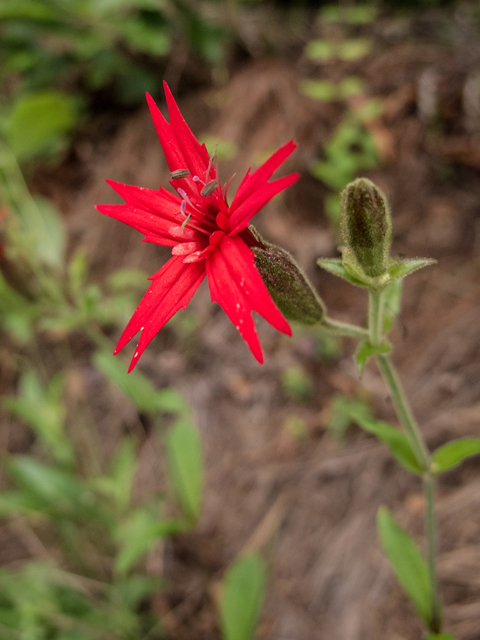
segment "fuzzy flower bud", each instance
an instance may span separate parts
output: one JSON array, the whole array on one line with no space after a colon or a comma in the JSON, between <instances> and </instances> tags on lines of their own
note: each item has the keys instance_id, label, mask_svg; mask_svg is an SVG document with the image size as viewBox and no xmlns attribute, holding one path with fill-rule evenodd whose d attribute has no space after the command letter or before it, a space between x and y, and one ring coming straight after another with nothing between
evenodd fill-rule
<instances>
[{"instance_id":1,"label":"fuzzy flower bud","mask_svg":"<svg viewBox=\"0 0 480 640\"><path fill-rule=\"evenodd\" d=\"M266 242L262 239L262 247L251 246L255 256L255 265L274 302L288 320L301 322L303 324L311 325L321 321L325 314L324 304L291 254L279 247Z\"/></svg>"},{"instance_id":2,"label":"fuzzy flower bud","mask_svg":"<svg viewBox=\"0 0 480 640\"><path fill-rule=\"evenodd\" d=\"M385 196L380 189L369 180L364 178L360 178L347 185L342 193L341 200L342 215L341 230L344 242L365 274L370 277L378 277L384 275L388 267L392 228L390 210Z\"/></svg>"}]
</instances>

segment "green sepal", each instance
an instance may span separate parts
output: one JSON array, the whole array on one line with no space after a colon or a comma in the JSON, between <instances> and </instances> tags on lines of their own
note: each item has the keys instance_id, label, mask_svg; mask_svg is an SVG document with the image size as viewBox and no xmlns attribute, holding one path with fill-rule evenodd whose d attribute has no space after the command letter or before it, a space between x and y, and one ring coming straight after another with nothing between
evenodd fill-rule
<instances>
[{"instance_id":1,"label":"green sepal","mask_svg":"<svg viewBox=\"0 0 480 640\"><path fill-rule=\"evenodd\" d=\"M439 474L452 468L460 463L466 458L480 453L480 438L462 438L451 441L439 448L433 453L430 471L434 474Z\"/></svg>"},{"instance_id":2,"label":"green sepal","mask_svg":"<svg viewBox=\"0 0 480 640\"><path fill-rule=\"evenodd\" d=\"M411 536L396 523L386 507L380 507L377 516L377 527L382 546L386 555L392 566L397 578L421 617L428 627L430 627L431 617L431 596L432 590L427 566L423 557Z\"/></svg>"},{"instance_id":3,"label":"green sepal","mask_svg":"<svg viewBox=\"0 0 480 640\"><path fill-rule=\"evenodd\" d=\"M374 435L388 446L394 458L404 467L409 471L416 474L421 474L423 471L418 462L406 434L382 421L371 420L357 414L353 416L358 425L368 432Z\"/></svg>"},{"instance_id":4,"label":"green sepal","mask_svg":"<svg viewBox=\"0 0 480 640\"><path fill-rule=\"evenodd\" d=\"M358 374L361 378L367 361L373 356L380 354L388 354L391 350L391 345L386 341L377 346L372 346L368 339L360 342L354 355L354 358Z\"/></svg>"},{"instance_id":5,"label":"green sepal","mask_svg":"<svg viewBox=\"0 0 480 640\"><path fill-rule=\"evenodd\" d=\"M358 277L352 273L352 272L349 268L348 270L341 259L322 258L317 260L318 266L356 286L363 287L368 287L368 285Z\"/></svg>"},{"instance_id":6,"label":"green sepal","mask_svg":"<svg viewBox=\"0 0 480 640\"><path fill-rule=\"evenodd\" d=\"M388 274L392 280L399 280L424 267L435 264L437 261L433 259L421 258L413 258L415 259L397 260L388 268Z\"/></svg>"},{"instance_id":7,"label":"green sepal","mask_svg":"<svg viewBox=\"0 0 480 640\"><path fill-rule=\"evenodd\" d=\"M428 636L426 640L458 640L457 638L448 633L441 633L439 634L433 633Z\"/></svg>"},{"instance_id":8,"label":"green sepal","mask_svg":"<svg viewBox=\"0 0 480 640\"><path fill-rule=\"evenodd\" d=\"M291 254L282 248L265 241L254 227L250 225L249 229L259 246L255 245L251 247L254 254L255 265L272 299L287 320L299 322L306 325L318 324L326 314L325 305L305 274Z\"/></svg>"},{"instance_id":9,"label":"green sepal","mask_svg":"<svg viewBox=\"0 0 480 640\"><path fill-rule=\"evenodd\" d=\"M383 290L388 284L390 279L387 273L378 277L370 277L365 274L351 253L347 248L342 248L342 259L324 258L317 259L317 264L322 268L339 277L349 282L355 286L375 290Z\"/></svg>"}]
</instances>

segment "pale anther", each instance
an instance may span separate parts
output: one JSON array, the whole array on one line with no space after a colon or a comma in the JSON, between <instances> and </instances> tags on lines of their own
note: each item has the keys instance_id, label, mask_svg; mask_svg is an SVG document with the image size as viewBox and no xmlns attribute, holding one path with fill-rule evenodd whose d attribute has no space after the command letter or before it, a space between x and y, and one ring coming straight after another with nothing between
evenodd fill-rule
<instances>
[{"instance_id":1,"label":"pale anther","mask_svg":"<svg viewBox=\"0 0 480 640\"><path fill-rule=\"evenodd\" d=\"M178 170L172 171L170 174L172 179L179 179L188 177L190 174L189 170L184 169L180 169Z\"/></svg>"},{"instance_id":2,"label":"pale anther","mask_svg":"<svg viewBox=\"0 0 480 640\"><path fill-rule=\"evenodd\" d=\"M210 195L218 188L219 184L218 180L215 179L210 181L205 185L201 191L201 196L205 197Z\"/></svg>"}]
</instances>

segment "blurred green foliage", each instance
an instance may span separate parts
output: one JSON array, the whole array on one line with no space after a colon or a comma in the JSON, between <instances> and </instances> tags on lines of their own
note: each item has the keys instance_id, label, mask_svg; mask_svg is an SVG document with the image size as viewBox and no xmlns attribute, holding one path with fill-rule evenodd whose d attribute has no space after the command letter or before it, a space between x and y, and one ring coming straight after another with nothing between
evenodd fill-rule
<instances>
[{"instance_id":1,"label":"blurred green foliage","mask_svg":"<svg viewBox=\"0 0 480 640\"><path fill-rule=\"evenodd\" d=\"M220 616L223 640L252 640L254 635L264 596L266 581L266 572L262 561L257 554L248 554L235 561L228 571L224 579L220 607Z\"/></svg>"},{"instance_id":2,"label":"blurred green foliage","mask_svg":"<svg viewBox=\"0 0 480 640\"><path fill-rule=\"evenodd\" d=\"M341 440L345 437L350 426L355 423L360 419L370 419L372 415L372 409L367 399L362 397L351 397L341 393L335 395L330 402L328 419L326 425L327 430L336 438Z\"/></svg>"},{"instance_id":3,"label":"blurred green foliage","mask_svg":"<svg viewBox=\"0 0 480 640\"><path fill-rule=\"evenodd\" d=\"M113 346L106 332L127 321L146 283L146 274L132 269L115 271L102 285L89 283L89 265L85 251L78 250L67 260L64 248L66 234L62 218L52 205L31 197L16 158L8 146L0 144L0 183L6 208L0 230L0 329L9 337L10 371L16 380L11 393L0 400L0 409L28 426L35 441L31 449L20 455L2 454L3 477L0 498L0 518L13 526L22 526L43 550L39 561L26 562L16 569L0 570L0 637L7 639L44 640L133 640L140 637L162 638L158 622L141 603L162 586L158 579L137 573L138 564L159 540L193 528L200 517L203 487L203 459L199 435L191 422L189 406L174 388L156 389L138 369L128 376L125 363L112 355ZM38 355L37 346L45 331L56 337L49 349L55 352L68 351L72 333L82 334L91 345L93 366L132 403L138 412L149 416L167 442L164 447L170 492L153 494L141 504L133 500L132 489L138 465L138 441L130 436L121 437L112 459L104 460L91 426L84 426L80 440L74 435L78 425L65 400L66 373L76 366L70 357L54 368L55 356L47 367ZM174 517L165 517L166 508L173 510Z\"/></svg>"},{"instance_id":4,"label":"blurred green foliage","mask_svg":"<svg viewBox=\"0 0 480 640\"><path fill-rule=\"evenodd\" d=\"M324 205L326 214L333 227L337 229L340 221L340 202L338 193L364 169L373 168L379 164L379 155L375 141L367 126L369 121L379 116L381 112L381 105L377 100L364 98L365 84L361 77L347 76L336 82L324 79L309 79L300 81L300 90L310 98L325 102L335 101L344 105L344 116L329 141L322 148L322 158L315 161L310 168L311 173L334 192L326 196ZM326 5L318 11L318 21L320 30L331 23L335 23L335 38L327 31L324 36L308 41L304 51L306 58L317 66L333 64L338 61L346 63L361 59L370 54L373 48L373 40L352 36L354 29L373 22L377 15L377 8L372 4L353 6Z\"/></svg>"}]
</instances>

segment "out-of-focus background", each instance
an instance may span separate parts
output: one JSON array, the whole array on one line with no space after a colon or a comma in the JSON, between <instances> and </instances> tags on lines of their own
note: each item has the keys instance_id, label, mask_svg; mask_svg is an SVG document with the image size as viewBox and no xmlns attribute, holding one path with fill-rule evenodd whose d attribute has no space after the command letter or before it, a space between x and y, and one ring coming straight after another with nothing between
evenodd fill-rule
<instances>
[{"instance_id":1,"label":"out-of-focus background","mask_svg":"<svg viewBox=\"0 0 480 640\"><path fill-rule=\"evenodd\" d=\"M264 366L258 365L224 313L210 302L207 286L202 286L187 309L174 317L147 348L134 374L125 375L135 344L113 359L113 347L148 284L146 279L166 261L170 250L140 242L140 234L94 210L94 204L120 202L105 179L148 187L167 186L168 170L146 106L147 90L166 114L162 81L167 80L192 131L212 151L216 143L222 182L234 175L232 193L249 166L256 166L291 137L299 147L282 171L301 171L300 182L269 204L254 220L263 237L290 250L315 284L334 318L362 324L366 313L365 294L315 267L317 257L337 256L340 189L357 176L369 176L386 192L393 210L395 254L434 258L438 263L406 279L401 311L393 329L394 356L429 445L435 447L454 437L480 434L480 4L436 0L332 4L283 0L0 0L0 490L0 638L30 640L212 640L230 636L220 611L226 571L245 553L258 553L267 564L266 597L256 634L258 640L401 640L421 640L421 626L382 554L374 527L378 506L385 504L422 545L423 502L420 483L396 465L383 446L355 426L354 413L395 421L384 386L373 363L358 380L352 357L355 345L299 326L288 339L259 319L258 329L266 355ZM480 639L480 471L477 457L441 477L438 490L439 572L447 629L461 640Z\"/></svg>"}]
</instances>

